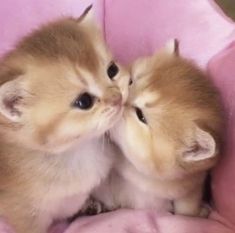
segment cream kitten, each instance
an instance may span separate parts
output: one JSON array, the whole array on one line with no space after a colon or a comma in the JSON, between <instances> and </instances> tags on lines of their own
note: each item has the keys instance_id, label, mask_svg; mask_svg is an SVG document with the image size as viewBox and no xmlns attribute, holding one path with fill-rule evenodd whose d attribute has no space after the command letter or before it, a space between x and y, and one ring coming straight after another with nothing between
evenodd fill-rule
<instances>
[{"instance_id":1,"label":"cream kitten","mask_svg":"<svg viewBox=\"0 0 235 233\"><path fill-rule=\"evenodd\" d=\"M138 208L151 208L161 211L172 211L177 214L196 216L204 216L208 213L202 206L202 200L203 186L207 171L215 165L218 158L221 140L222 122L221 108L218 94L211 82L202 72L191 63L177 55L176 44L169 44L168 48L153 56L136 61L131 70L133 83L130 89L130 94L122 118L111 131L111 137L120 148L126 158L119 156L111 175L105 184L97 189L94 196L110 209L121 207Z\"/></svg>"},{"instance_id":2,"label":"cream kitten","mask_svg":"<svg viewBox=\"0 0 235 233\"><path fill-rule=\"evenodd\" d=\"M18 233L44 233L53 221L71 216L80 209L92 189L100 183L107 175L112 163L112 147L104 147L105 139L102 135L120 118L123 109L122 105L127 97L129 77L123 69L112 61L112 56L106 47L99 31L90 18L86 15L89 9L78 19L66 18L50 23L35 31L20 42L15 49L5 56L0 63L0 188L0 214L5 217Z\"/></svg>"}]
</instances>

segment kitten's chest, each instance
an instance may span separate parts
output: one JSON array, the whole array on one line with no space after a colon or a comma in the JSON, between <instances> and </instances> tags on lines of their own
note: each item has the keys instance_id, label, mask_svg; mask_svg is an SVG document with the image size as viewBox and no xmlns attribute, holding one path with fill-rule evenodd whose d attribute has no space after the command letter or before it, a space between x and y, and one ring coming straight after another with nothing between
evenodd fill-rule
<instances>
[{"instance_id":1,"label":"kitten's chest","mask_svg":"<svg viewBox=\"0 0 235 233\"><path fill-rule=\"evenodd\" d=\"M102 150L98 142L93 142L92 144L84 145L83 146L70 151L58 156L55 161L50 161L44 169L45 172L41 181L39 198L43 196L40 208L43 212L47 212L51 215L56 216L58 218L69 216L75 213L82 205L93 188L97 186L107 175L112 162L112 158L109 154L109 150ZM35 192L38 189L34 188Z\"/></svg>"},{"instance_id":2,"label":"kitten's chest","mask_svg":"<svg viewBox=\"0 0 235 233\"><path fill-rule=\"evenodd\" d=\"M136 187L136 189L154 199L154 197L157 198L172 200L176 199L183 196L193 189L194 185L195 185L193 180L186 180L188 179L182 180L165 180L155 179L154 177L146 176L139 172L134 168L131 166L124 166L122 170L120 170L121 175L129 182L134 186Z\"/></svg>"}]
</instances>

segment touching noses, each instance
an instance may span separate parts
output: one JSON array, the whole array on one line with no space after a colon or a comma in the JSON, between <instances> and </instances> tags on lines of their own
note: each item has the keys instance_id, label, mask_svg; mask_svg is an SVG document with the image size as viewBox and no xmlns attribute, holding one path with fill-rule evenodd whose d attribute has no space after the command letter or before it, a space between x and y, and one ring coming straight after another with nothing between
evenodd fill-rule
<instances>
[{"instance_id":1,"label":"touching noses","mask_svg":"<svg viewBox=\"0 0 235 233\"><path fill-rule=\"evenodd\" d=\"M121 93L114 93L111 98L110 104L111 103L113 105L121 105L122 103L122 97Z\"/></svg>"},{"instance_id":2,"label":"touching noses","mask_svg":"<svg viewBox=\"0 0 235 233\"><path fill-rule=\"evenodd\" d=\"M107 89L106 94L105 102L108 104L112 105L113 106L121 105L122 103L122 94L121 94L119 89L116 87L111 87Z\"/></svg>"}]
</instances>

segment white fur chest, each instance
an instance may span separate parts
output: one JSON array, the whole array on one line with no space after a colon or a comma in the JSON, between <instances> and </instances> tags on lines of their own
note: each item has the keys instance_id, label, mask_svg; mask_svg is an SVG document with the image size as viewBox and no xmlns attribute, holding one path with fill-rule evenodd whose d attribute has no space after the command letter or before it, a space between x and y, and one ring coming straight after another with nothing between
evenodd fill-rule
<instances>
[{"instance_id":1,"label":"white fur chest","mask_svg":"<svg viewBox=\"0 0 235 233\"><path fill-rule=\"evenodd\" d=\"M77 212L81 207L93 188L94 188L107 176L112 163L112 152L108 146L104 147L99 140L93 140L65 153L58 155L53 159L49 159L48 163L44 165L44 178L41 184L40 193L36 194L42 201L39 208L41 213L52 219L63 218L70 216Z\"/></svg>"},{"instance_id":2,"label":"white fur chest","mask_svg":"<svg viewBox=\"0 0 235 233\"><path fill-rule=\"evenodd\" d=\"M152 207L156 205L159 210L159 206L165 205L169 205L170 201L176 199L184 195L189 191L185 188L184 184L179 181L160 180L150 176L146 176L138 171L128 162L122 161L118 169L118 174L119 172L120 177L116 179L124 180L121 185L122 185L122 193L126 193L122 199L130 199L131 207L137 208L141 208ZM186 187L190 188L188 183ZM131 198L126 198L131 195ZM118 181L115 182L117 185Z\"/></svg>"}]
</instances>

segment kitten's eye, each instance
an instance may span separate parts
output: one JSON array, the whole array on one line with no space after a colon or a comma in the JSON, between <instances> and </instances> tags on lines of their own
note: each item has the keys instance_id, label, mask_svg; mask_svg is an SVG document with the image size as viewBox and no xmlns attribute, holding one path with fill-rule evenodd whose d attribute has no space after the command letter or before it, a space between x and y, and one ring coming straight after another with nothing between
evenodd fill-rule
<instances>
[{"instance_id":1,"label":"kitten's eye","mask_svg":"<svg viewBox=\"0 0 235 233\"><path fill-rule=\"evenodd\" d=\"M112 61L108 68L107 73L110 79L113 80L116 75L118 74L119 70L118 66L113 62Z\"/></svg>"},{"instance_id":2,"label":"kitten's eye","mask_svg":"<svg viewBox=\"0 0 235 233\"><path fill-rule=\"evenodd\" d=\"M146 124L147 124L147 122L141 109L140 109L136 107L135 109L136 113L137 116L140 121Z\"/></svg>"},{"instance_id":3,"label":"kitten's eye","mask_svg":"<svg viewBox=\"0 0 235 233\"><path fill-rule=\"evenodd\" d=\"M87 110L93 107L95 100L94 96L90 95L90 94L86 92L82 94L73 102L72 106L83 110Z\"/></svg>"},{"instance_id":4,"label":"kitten's eye","mask_svg":"<svg viewBox=\"0 0 235 233\"><path fill-rule=\"evenodd\" d=\"M133 80L131 78L129 81L129 86L131 86L133 84Z\"/></svg>"}]
</instances>

